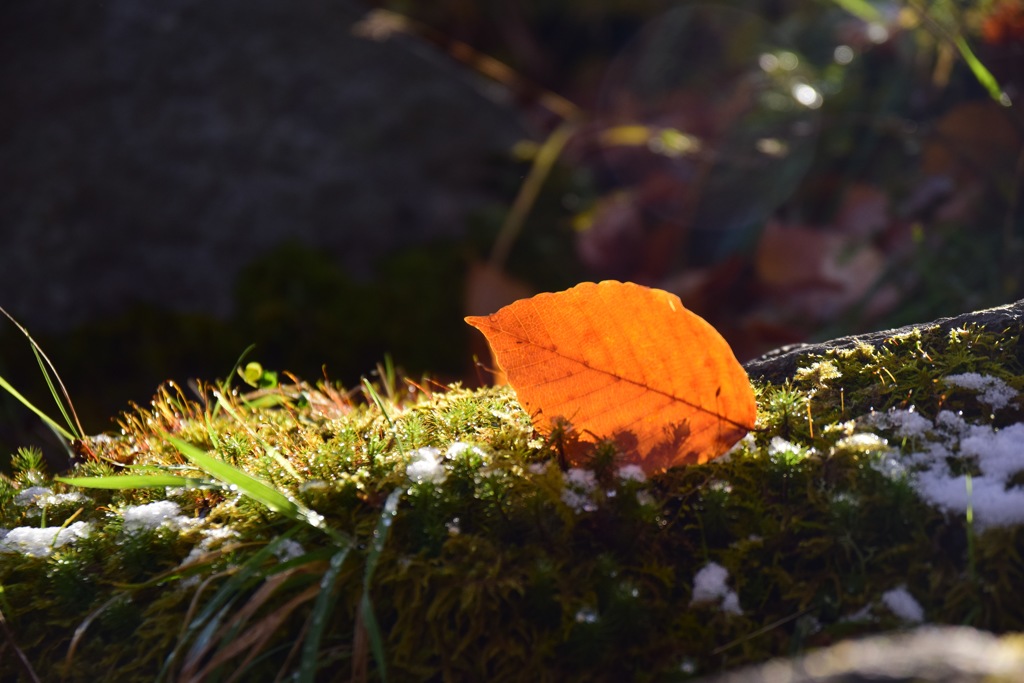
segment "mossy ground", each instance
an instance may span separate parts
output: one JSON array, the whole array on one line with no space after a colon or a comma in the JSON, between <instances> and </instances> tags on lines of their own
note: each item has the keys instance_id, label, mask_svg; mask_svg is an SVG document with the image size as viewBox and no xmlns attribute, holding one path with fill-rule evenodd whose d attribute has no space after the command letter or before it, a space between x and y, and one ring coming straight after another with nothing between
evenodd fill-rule
<instances>
[{"instance_id":1,"label":"mossy ground","mask_svg":"<svg viewBox=\"0 0 1024 683\"><path fill-rule=\"evenodd\" d=\"M22 451L13 457L14 475L0 480L0 527L88 526L88 532L42 556L0 551L0 605L8 627L1 677L29 680L12 653L17 646L43 680L299 680L393 680L673 681L905 625L880 599L902 585L922 605L926 620L1003 632L1024 630L1022 526L973 529L966 516L950 514L921 500L908 477L882 465L913 448L905 439L851 439L861 433L893 437L864 416L910 405L929 418L946 408L973 422L1001 426L1024 421L1021 397L994 415L972 391L941 384L948 374L978 371L1024 392L1024 353L1019 330L966 329L943 334L926 331L891 341L878 350L865 347L806 359L794 380L781 385L758 384L759 427L725 458L648 477L624 476L612 445L598 445L584 475L561 467L557 440L539 436L507 387L474 391L389 380L359 395L298 383L224 396L219 408L211 386L194 400L172 385L161 389L150 406L122 416L123 434L88 440L71 475L191 476L193 488L82 489L54 481L36 452ZM165 438L172 433L280 490L324 520L313 524L276 512L200 469ZM694 576L711 561L726 568L742 614L693 600ZM155 526L133 524L127 511L166 499L180 512ZM46 495L24 496L29 487L45 487ZM333 599L316 600L324 585Z\"/></svg>"}]
</instances>

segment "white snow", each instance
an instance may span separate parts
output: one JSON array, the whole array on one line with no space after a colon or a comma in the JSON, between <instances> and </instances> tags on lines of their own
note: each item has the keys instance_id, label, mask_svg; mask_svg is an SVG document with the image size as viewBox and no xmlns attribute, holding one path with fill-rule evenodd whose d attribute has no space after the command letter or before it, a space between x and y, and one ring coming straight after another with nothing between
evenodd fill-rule
<instances>
[{"instance_id":1,"label":"white snow","mask_svg":"<svg viewBox=\"0 0 1024 683\"><path fill-rule=\"evenodd\" d=\"M163 500L143 505L126 507L122 512L124 523L124 529L129 532L151 530L164 527L177 531L184 529L194 524L194 520L180 514L180 505L171 501Z\"/></svg>"},{"instance_id":2,"label":"white snow","mask_svg":"<svg viewBox=\"0 0 1024 683\"><path fill-rule=\"evenodd\" d=\"M924 620L924 612L922 607L908 591L905 586L900 586L884 593L881 597L882 602L891 612L904 621L912 623L922 623Z\"/></svg>"},{"instance_id":3,"label":"white snow","mask_svg":"<svg viewBox=\"0 0 1024 683\"><path fill-rule=\"evenodd\" d=\"M447 459L454 459L466 453L470 453L479 457L484 461L488 460L488 455L486 451L477 446L460 441L455 441L448 448L445 455Z\"/></svg>"},{"instance_id":4,"label":"white snow","mask_svg":"<svg viewBox=\"0 0 1024 683\"><path fill-rule=\"evenodd\" d=\"M14 499L15 504L22 506L34 505L40 509L52 506L81 503L87 500L85 496L78 492L54 494L50 488L39 486L31 486L20 491Z\"/></svg>"},{"instance_id":5,"label":"white snow","mask_svg":"<svg viewBox=\"0 0 1024 683\"><path fill-rule=\"evenodd\" d=\"M592 471L580 468L570 468L564 475L565 488L562 490L561 497L563 501L576 512L591 512L597 509L597 505L593 498L593 494L597 487L596 474Z\"/></svg>"},{"instance_id":6,"label":"white snow","mask_svg":"<svg viewBox=\"0 0 1024 683\"><path fill-rule=\"evenodd\" d=\"M893 428L897 436L905 438L916 438L923 437L933 426L932 422L918 413L912 408L905 410L892 410L884 414L872 413L873 422L880 426Z\"/></svg>"},{"instance_id":7,"label":"white snow","mask_svg":"<svg viewBox=\"0 0 1024 683\"><path fill-rule=\"evenodd\" d=\"M795 444L779 436L776 436L771 439L768 450L770 455L778 455L784 453L799 453L801 448Z\"/></svg>"},{"instance_id":8,"label":"white snow","mask_svg":"<svg viewBox=\"0 0 1024 683\"><path fill-rule=\"evenodd\" d=\"M447 472L440 459L440 449L433 447L422 447L412 453L410 461L406 468L406 475L415 483L425 483L440 484L447 478Z\"/></svg>"},{"instance_id":9,"label":"white snow","mask_svg":"<svg viewBox=\"0 0 1024 683\"><path fill-rule=\"evenodd\" d=\"M292 539L286 539L282 541L275 554L280 562L286 562L292 559L303 556L306 552L301 544Z\"/></svg>"},{"instance_id":10,"label":"white snow","mask_svg":"<svg viewBox=\"0 0 1024 683\"><path fill-rule=\"evenodd\" d=\"M978 392L978 400L995 410L1003 408L1013 399L1017 397L1018 393L999 378L971 372L946 376L943 380L946 384L957 387L964 388Z\"/></svg>"},{"instance_id":11,"label":"white snow","mask_svg":"<svg viewBox=\"0 0 1024 683\"><path fill-rule=\"evenodd\" d=\"M545 461L541 462L536 462L528 464L527 469L531 474L538 475L542 475L546 473L549 465L549 461Z\"/></svg>"},{"instance_id":12,"label":"white snow","mask_svg":"<svg viewBox=\"0 0 1024 683\"><path fill-rule=\"evenodd\" d=\"M34 504L39 498L51 494L51 489L40 486L31 486L22 490L15 496L14 500L15 504L22 506L26 506Z\"/></svg>"},{"instance_id":13,"label":"white snow","mask_svg":"<svg viewBox=\"0 0 1024 683\"><path fill-rule=\"evenodd\" d=\"M718 460L722 462L728 462L732 456L748 452L752 450L755 446L755 440L753 434L749 432L729 448Z\"/></svg>"},{"instance_id":14,"label":"white snow","mask_svg":"<svg viewBox=\"0 0 1024 683\"><path fill-rule=\"evenodd\" d=\"M937 415L935 421L935 427L946 433L959 435L968 427L961 414L954 413L948 410L942 410Z\"/></svg>"},{"instance_id":15,"label":"white snow","mask_svg":"<svg viewBox=\"0 0 1024 683\"><path fill-rule=\"evenodd\" d=\"M14 552L36 557L44 557L49 555L53 549L70 544L88 535L91 529L90 525L85 522L76 522L66 527L18 527L10 530L0 541L0 552Z\"/></svg>"},{"instance_id":16,"label":"white snow","mask_svg":"<svg viewBox=\"0 0 1024 683\"><path fill-rule=\"evenodd\" d=\"M620 467L617 473L619 478L623 481L642 482L646 481L646 475L642 467L636 464L627 464Z\"/></svg>"},{"instance_id":17,"label":"white snow","mask_svg":"<svg viewBox=\"0 0 1024 683\"><path fill-rule=\"evenodd\" d=\"M768 455L773 458L782 458L788 461L793 461L800 460L814 453L814 449L806 447L802 445L791 442L778 436L774 436L770 441L768 447Z\"/></svg>"},{"instance_id":18,"label":"white snow","mask_svg":"<svg viewBox=\"0 0 1024 683\"><path fill-rule=\"evenodd\" d=\"M733 591L729 591L723 596L721 606L722 610L727 613L736 615L738 616L743 614L742 608L740 606L737 594Z\"/></svg>"},{"instance_id":19,"label":"white snow","mask_svg":"<svg viewBox=\"0 0 1024 683\"><path fill-rule=\"evenodd\" d=\"M888 451L888 444L887 440L874 433L866 432L856 433L841 439L837 442L835 448L838 450L843 450L861 452Z\"/></svg>"},{"instance_id":20,"label":"white snow","mask_svg":"<svg viewBox=\"0 0 1024 683\"><path fill-rule=\"evenodd\" d=\"M868 420L876 427L889 427L908 439L909 451L902 455L888 453L873 465L892 476L909 476L913 486L927 502L949 513L963 516L971 509L974 523L979 530L999 526L1024 524L1024 488L1010 485L1010 478L1024 470L1024 424L1017 423L998 429L986 424L969 424L961 415L942 410L933 422L910 410L894 410L881 415L877 414ZM951 457L969 461L979 473L969 478L964 474L953 474L948 461Z\"/></svg>"},{"instance_id":21,"label":"white snow","mask_svg":"<svg viewBox=\"0 0 1024 683\"><path fill-rule=\"evenodd\" d=\"M655 498L646 490L641 490L636 492L636 499L638 504L643 507L652 507L657 504Z\"/></svg>"},{"instance_id":22,"label":"white snow","mask_svg":"<svg viewBox=\"0 0 1024 683\"><path fill-rule=\"evenodd\" d=\"M213 528L205 528L200 531L203 538L190 552L183 560L180 566L185 566L199 559L208 552L214 549L228 540L239 536L238 532L228 527L215 527Z\"/></svg>"},{"instance_id":23,"label":"white snow","mask_svg":"<svg viewBox=\"0 0 1024 683\"><path fill-rule=\"evenodd\" d=\"M694 578L691 604L697 604L715 602L720 602L722 610L731 614L742 615L737 593L727 586L728 570L716 563L710 562L698 571Z\"/></svg>"}]
</instances>

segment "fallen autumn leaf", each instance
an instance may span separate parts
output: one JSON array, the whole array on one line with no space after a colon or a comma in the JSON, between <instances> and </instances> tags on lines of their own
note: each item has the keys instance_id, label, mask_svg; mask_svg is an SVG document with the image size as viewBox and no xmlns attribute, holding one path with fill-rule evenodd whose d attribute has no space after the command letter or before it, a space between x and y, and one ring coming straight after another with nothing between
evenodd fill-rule
<instances>
[{"instance_id":1,"label":"fallen autumn leaf","mask_svg":"<svg viewBox=\"0 0 1024 683\"><path fill-rule=\"evenodd\" d=\"M679 464L701 463L720 456L755 425L756 405L749 379L728 344L711 325L684 307L677 295L631 283L606 281L599 283L583 283L560 293L547 293L514 302L491 315L466 317L466 321L485 335L502 370L539 431L548 432L553 418L566 417L579 432L579 443L571 444L566 456L576 465L584 458L588 445L606 437L615 440L626 461L639 463L649 474Z\"/></svg>"}]
</instances>

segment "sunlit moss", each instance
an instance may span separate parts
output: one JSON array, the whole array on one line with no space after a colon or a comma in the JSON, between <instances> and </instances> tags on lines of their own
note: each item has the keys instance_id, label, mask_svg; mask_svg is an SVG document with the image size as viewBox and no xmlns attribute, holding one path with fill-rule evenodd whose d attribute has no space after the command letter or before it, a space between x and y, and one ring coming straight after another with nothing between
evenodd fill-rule
<instances>
[{"instance_id":1,"label":"sunlit moss","mask_svg":"<svg viewBox=\"0 0 1024 683\"><path fill-rule=\"evenodd\" d=\"M80 503L53 505L45 525L87 522L91 533L40 558L0 551L0 604L20 647L45 680L152 680L187 672L209 678L239 670L246 680L268 680L301 667L315 597L343 538L353 542L338 571L330 616L313 654L320 666L317 680L348 680L366 665L371 678L378 674L360 609L369 559L375 564L368 592L391 680L678 680L902 624L879 603L884 592L906 584L934 623L967 623L998 631L1024 629L1020 526L972 532L963 516L948 514L922 501L899 458L913 447L871 423L870 414L911 406L931 420L941 410L954 410L979 423L1012 424L1024 416L1020 397L994 414L973 392L942 383L947 374L979 371L1024 392L1019 330L990 332L971 328L944 334L919 332L890 342L806 358L793 379L780 385L757 384L759 427L724 459L644 477L624 465L612 443L600 443L584 471L564 471L553 440L538 438L510 388L407 393L378 407L333 387L286 384L274 390L271 408L252 394L231 397L231 412L163 388L152 405L122 417L123 435L90 442L96 457L76 466L74 476L112 476L129 463L145 472L185 475L208 482L193 489L77 490L54 480L34 450L14 454L12 475L0 481L0 527L41 526L43 508L17 502L31 486L84 496ZM164 440L166 432L186 439L267 483L323 516L336 538L285 518L237 491L219 486ZM730 613L713 604L691 604L694 574L711 561L727 569L742 613ZM125 507L172 499L190 524L129 531L124 522ZM379 535L388 499L398 505L383 544Z\"/></svg>"}]
</instances>

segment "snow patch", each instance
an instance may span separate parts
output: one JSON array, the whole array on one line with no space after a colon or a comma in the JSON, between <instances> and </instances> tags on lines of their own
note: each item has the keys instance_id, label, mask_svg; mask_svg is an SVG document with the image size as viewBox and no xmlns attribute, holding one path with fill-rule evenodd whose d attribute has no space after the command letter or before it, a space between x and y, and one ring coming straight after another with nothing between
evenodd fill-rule
<instances>
[{"instance_id":1,"label":"snow patch","mask_svg":"<svg viewBox=\"0 0 1024 683\"><path fill-rule=\"evenodd\" d=\"M274 553L280 562L285 562L300 557L306 553L302 545L293 539L284 539Z\"/></svg>"},{"instance_id":2,"label":"snow patch","mask_svg":"<svg viewBox=\"0 0 1024 683\"><path fill-rule=\"evenodd\" d=\"M843 438L838 441L834 447L838 450L843 450L861 452L888 451L888 441L876 434L867 432L853 434Z\"/></svg>"},{"instance_id":3,"label":"snow patch","mask_svg":"<svg viewBox=\"0 0 1024 683\"><path fill-rule=\"evenodd\" d=\"M55 549L75 542L79 539L88 536L92 528L87 522L76 522L66 527L18 527L10 530L0 541L0 552L6 552L19 553L34 557L46 557Z\"/></svg>"},{"instance_id":4,"label":"snow patch","mask_svg":"<svg viewBox=\"0 0 1024 683\"><path fill-rule=\"evenodd\" d=\"M694 577L691 604L697 604L719 602L723 611L732 614L739 615L743 613L736 593L727 586L728 570L716 563L711 562L698 571Z\"/></svg>"},{"instance_id":5,"label":"snow patch","mask_svg":"<svg viewBox=\"0 0 1024 683\"><path fill-rule=\"evenodd\" d=\"M646 481L646 475L643 469L638 464L628 464L620 467L617 472L619 479L623 481L642 482Z\"/></svg>"},{"instance_id":6,"label":"snow patch","mask_svg":"<svg viewBox=\"0 0 1024 683\"><path fill-rule=\"evenodd\" d=\"M201 530L202 539L190 552L182 561L180 566L184 566L198 560L204 555L230 539L235 538L239 536L238 532L228 527L215 527ZM193 577L198 583L198 575Z\"/></svg>"},{"instance_id":7,"label":"snow patch","mask_svg":"<svg viewBox=\"0 0 1024 683\"><path fill-rule=\"evenodd\" d=\"M924 610L912 595L907 590L905 586L901 586L884 593L881 598L883 604L895 615L906 622L913 623L922 623L924 620Z\"/></svg>"},{"instance_id":8,"label":"snow patch","mask_svg":"<svg viewBox=\"0 0 1024 683\"><path fill-rule=\"evenodd\" d=\"M446 479L447 473L440 459L440 450L434 447L422 447L412 453L410 461L406 468L406 473L409 479L416 483L425 483L440 484Z\"/></svg>"},{"instance_id":9,"label":"snow patch","mask_svg":"<svg viewBox=\"0 0 1024 683\"><path fill-rule=\"evenodd\" d=\"M912 451L901 456L894 453L883 456L874 466L891 476L908 476L915 489L928 503L951 514L964 515L971 509L974 523L981 530L997 526L1024 524L1024 488L1011 484L1011 479L1024 470L1024 424L1016 423L998 430L991 425L967 423L960 414L942 410L933 422L910 410L893 410L883 415L874 415L869 421L875 426L892 428L898 434L912 439ZM978 473L970 477L950 470L950 458L967 459Z\"/></svg>"},{"instance_id":10,"label":"snow patch","mask_svg":"<svg viewBox=\"0 0 1024 683\"><path fill-rule=\"evenodd\" d=\"M977 392L977 397L980 402L985 404L994 410L998 410L1007 406L1011 400L1017 397L1017 391L1008 386L1004 381L998 378L973 372L946 376L943 380L947 385L968 389Z\"/></svg>"},{"instance_id":11,"label":"snow patch","mask_svg":"<svg viewBox=\"0 0 1024 683\"><path fill-rule=\"evenodd\" d=\"M20 506L27 506L35 504L38 499L44 496L52 494L50 488L39 486L31 486L20 491L14 498L14 503Z\"/></svg>"},{"instance_id":12,"label":"snow patch","mask_svg":"<svg viewBox=\"0 0 1024 683\"><path fill-rule=\"evenodd\" d=\"M445 457L450 460L462 456L467 453L470 453L477 456L483 461L487 461L489 456L486 451L477 446L460 441L456 441L449 446L446 452Z\"/></svg>"},{"instance_id":13,"label":"snow patch","mask_svg":"<svg viewBox=\"0 0 1024 683\"><path fill-rule=\"evenodd\" d=\"M576 512L592 512L598 509L593 494L597 487L596 475L592 471L580 468L570 468L564 475L565 488L562 490L561 497L563 501Z\"/></svg>"},{"instance_id":14,"label":"snow patch","mask_svg":"<svg viewBox=\"0 0 1024 683\"><path fill-rule=\"evenodd\" d=\"M876 426L894 429L897 436L904 438L923 438L933 427L933 423L911 408L906 410L893 409L885 413L872 413L871 420Z\"/></svg>"},{"instance_id":15,"label":"snow patch","mask_svg":"<svg viewBox=\"0 0 1024 683\"><path fill-rule=\"evenodd\" d=\"M768 447L768 455L776 459L780 458L789 461L797 461L815 453L815 450L789 441L778 436L774 436L770 441Z\"/></svg>"},{"instance_id":16,"label":"snow patch","mask_svg":"<svg viewBox=\"0 0 1024 683\"><path fill-rule=\"evenodd\" d=\"M152 530L163 527L178 531L191 527L198 521L180 514L180 506L172 501L164 500L142 505L125 507L121 514L124 520L124 529L129 532Z\"/></svg>"}]
</instances>

